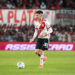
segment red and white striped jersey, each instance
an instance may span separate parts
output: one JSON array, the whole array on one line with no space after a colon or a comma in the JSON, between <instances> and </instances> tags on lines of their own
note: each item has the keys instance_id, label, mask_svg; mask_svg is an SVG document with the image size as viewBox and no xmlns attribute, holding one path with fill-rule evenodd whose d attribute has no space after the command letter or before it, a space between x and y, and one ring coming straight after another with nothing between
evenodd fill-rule
<instances>
[{"instance_id":1,"label":"red and white striped jersey","mask_svg":"<svg viewBox=\"0 0 75 75\"><path fill-rule=\"evenodd\" d=\"M52 33L53 32L52 28L49 23L50 22L45 21L47 20L42 20L41 23L37 21L34 22L35 27L35 31L33 36L35 39L38 35L38 38L49 38L49 36L47 35L43 37L40 37L40 35L46 32L48 34Z\"/></svg>"}]
</instances>

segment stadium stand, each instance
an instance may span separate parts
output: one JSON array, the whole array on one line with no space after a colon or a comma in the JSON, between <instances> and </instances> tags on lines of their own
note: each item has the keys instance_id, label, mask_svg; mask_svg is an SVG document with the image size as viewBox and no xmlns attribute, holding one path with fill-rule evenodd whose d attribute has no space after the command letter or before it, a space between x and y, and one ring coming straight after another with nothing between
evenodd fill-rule
<instances>
[{"instance_id":1,"label":"stadium stand","mask_svg":"<svg viewBox=\"0 0 75 75\"><path fill-rule=\"evenodd\" d=\"M40 8L41 9L52 9L54 10L67 8L65 9L75 9L75 0L0 0L0 9L36 9ZM34 30L34 26L32 25L22 25L24 26L20 25L18 28L16 25L12 25L10 26L5 24L3 25L0 24L0 42L3 41L24 41L28 42L31 37L33 36ZM53 25L52 27L54 31L52 34L52 35L50 39L50 41L53 41L58 42L56 41L63 42L75 42L75 25L66 25L64 26L57 24Z\"/></svg>"}]
</instances>

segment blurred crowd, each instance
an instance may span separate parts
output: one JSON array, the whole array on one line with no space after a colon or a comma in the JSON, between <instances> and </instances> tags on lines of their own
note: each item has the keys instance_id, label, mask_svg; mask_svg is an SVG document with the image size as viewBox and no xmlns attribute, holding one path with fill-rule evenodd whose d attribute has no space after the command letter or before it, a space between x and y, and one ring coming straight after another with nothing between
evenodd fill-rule
<instances>
[{"instance_id":1,"label":"blurred crowd","mask_svg":"<svg viewBox=\"0 0 75 75\"><path fill-rule=\"evenodd\" d=\"M30 38L32 38L34 31L34 25L30 25L18 26L14 25L10 26L3 25L2 27L0 24L0 42L6 42L4 41L9 42L9 41L12 42L17 42L15 41L20 42L29 42ZM62 26L58 24L52 26L53 30L53 34L52 32L50 39L48 39L52 42L75 42L75 25L68 25ZM36 39L35 40L36 42Z\"/></svg>"},{"instance_id":2,"label":"blurred crowd","mask_svg":"<svg viewBox=\"0 0 75 75\"><path fill-rule=\"evenodd\" d=\"M53 10L52 9L56 10L57 9L65 9L63 8L70 9L75 9L75 0L0 0L0 9L49 9ZM21 42L25 41L23 42L27 42L31 39L29 38L32 38L34 31L34 25L27 25L21 26L23 25L17 26L16 24L14 25L7 26L5 23L4 25L0 25L0 42L7 41L5 42L10 41L10 42L14 42L18 41ZM53 34L52 32L50 39L49 40L53 42L75 42L75 25L67 25L63 26L59 24L54 25L52 26L53 30ZM35 40L36 42L36 39Z\"/></svg>"},{"instance_id":3,"label":"blurred crowd","mask_svg":"<svg viewBox=\"0 0 75 75\"><path fill-rule=\"evenodd\" d=\"M0 0L0 9L40 9L38 8L43 9L59 9L64 8L62 9L66 8L71 9L69 8L74 9L75 9L75 0Z\"/></svg>"}]
</instances>

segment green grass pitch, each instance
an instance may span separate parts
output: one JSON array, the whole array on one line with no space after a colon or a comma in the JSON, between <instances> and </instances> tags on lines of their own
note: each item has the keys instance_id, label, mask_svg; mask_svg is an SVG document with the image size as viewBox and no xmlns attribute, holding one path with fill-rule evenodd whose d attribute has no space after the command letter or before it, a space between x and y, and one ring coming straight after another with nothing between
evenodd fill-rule
<instances>
[{"instance_id":1,"label":"green grass pitch","mask_svg":"<svg viewBox=\"0 0 75 75\"><path fill-rule=\"evenodd\" d=\"M42 75L75 75L75 52L73 51L48 51L44 53L48 56L46 57L48 57L44 65L44 68L38 68L40 60L41 59L37 56L36 55L33 51L0 51L0 75L39 75L37 74ZM20 62L18 61L23 61L25 64L26 65L24 69L18 69L17 66L17 62Z\"/></svg>"}]
</instances>

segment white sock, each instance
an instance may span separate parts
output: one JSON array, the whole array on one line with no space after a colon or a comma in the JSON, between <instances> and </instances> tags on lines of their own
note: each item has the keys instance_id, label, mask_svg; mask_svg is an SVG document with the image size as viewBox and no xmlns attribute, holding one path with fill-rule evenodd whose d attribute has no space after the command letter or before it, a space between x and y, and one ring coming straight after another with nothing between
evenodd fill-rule
<instances>
[{"instance_id":1,"label":"white sock","mask_svg":"<svg viewBox=\"0 0 75 75\"><path fill-rule=\"evenodd\" d=\"M44 65L43 64L44 55L41 55L40 58L40 65Z\"/></svg>"}]
</instances>

